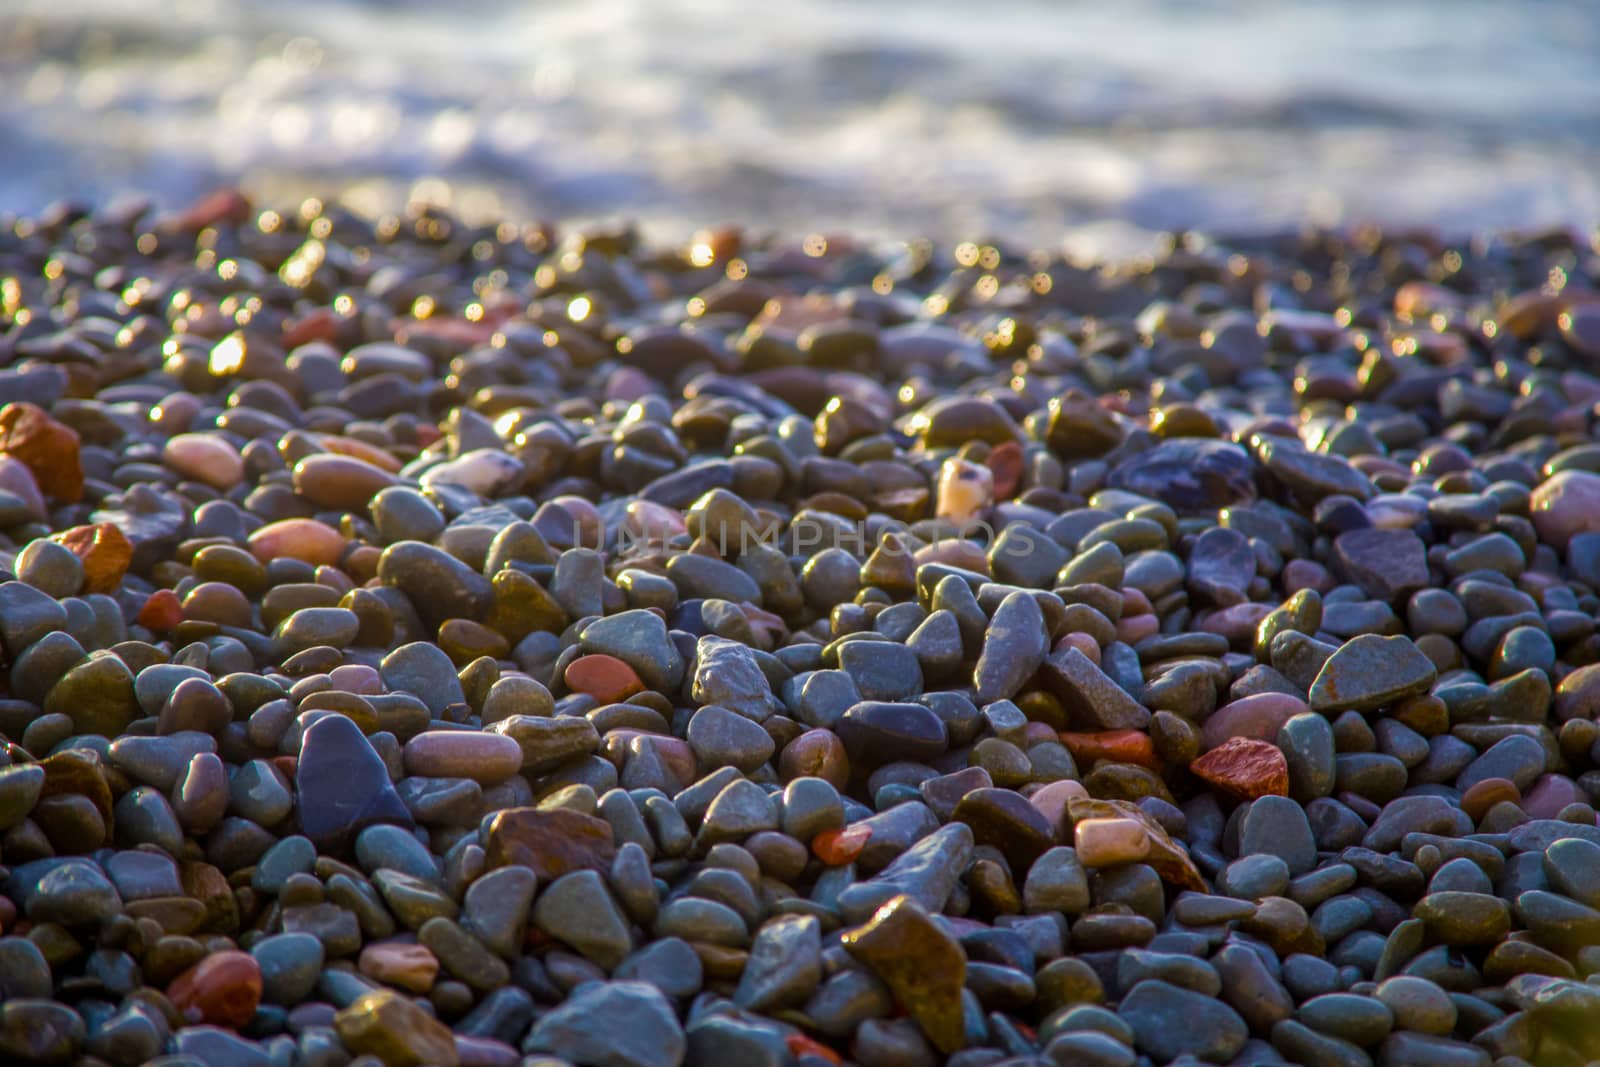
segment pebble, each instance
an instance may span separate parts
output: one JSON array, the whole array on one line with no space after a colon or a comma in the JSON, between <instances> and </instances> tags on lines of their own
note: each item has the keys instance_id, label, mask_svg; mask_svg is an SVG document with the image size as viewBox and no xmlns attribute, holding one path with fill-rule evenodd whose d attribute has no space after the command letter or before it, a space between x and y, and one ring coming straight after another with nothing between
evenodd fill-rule
<instances>
[{"instance_id":1,"label":"pebble","mask_svg":"<svg viewBox=\"0 0 1600 1067\"><path fill-rule=\"evenodd\" d=\"M428 1064L455 1067L459 1062L455 1039L446 1026L407 998L388 990L378 990L361 995L338 1012L333 1023L346 1048L359 1055L371 1055L385 1063L399 1067L421 1067Z\"/></svg>"},{"instance_id":2,"label":"pebble","mask_svg":"<svg viewBox=\"0 0 1600 1067\"><path fill-rule=\"evenodd\" d=\"M331 715L314 721L305 731L295 773L301 828L312 841L326 848L353 841L356 833L370 824L391 823L409 827L413 820L391 783L386 764L356 726L345 716Z\"/></svg>"},{"instance_id":3,"label":"pebble","mask_svg":"<svg viewBox=\"0 0 1600 1067\"><path fill-rule=\"evenodd\" d=\"M1213 1062L1228 1062L1242 1049L1249 1035L1249 1030L1241 1016L1224 1002L1152 977L1140 982L1127 991L1117 1009L1118 1016L1132 1028L1135 1043L1139 1049L1160 1062L1167 1062L1185 1054Z\"/></svg>"},{"instance_id":4,"label":"pebble","mask_svg":"<svg viewBox=\"0 0 1600 1067\"><path fill-rule=\"evenodd\" d=\"M882 906L866 924L844 934L844 947L883 981L898 1002L903 1005L931 1043L940 1051L949 1055L967 1045L961 994L966 972L966 957L959 944L934 921L913 898L901 894Z\"/></svg>"},{"instance_id":5,"label":"pebble","mask_svg":"<svg viewBox=\"0 0 1600 1067\"><path fill-rule=\"evenodd\" d=\"M577 990L565 1002L539 1018L524 1044L529 1052L549 1052L581 1062L601 1063L618 1067L672 1067L683 1062L687 1045L685 1035L669 1002L656 987L636 980L591 983ZM617 1025L618 1020L627 1020L627 1026Z\"/></svg>"},{"instance_id":6,"label":"pebble","mask_svg":"<svg viewBox=\"0 0 1600 1067\"><path fill-rule=\"evenodd\" d=\"M176 978L167 989L167 997L181 1017L191 1023L205 1023L237 1029L246 1026L255 1015L263 990L262 972L256 959L248 953L229 951L210 955Z\"/></svg>"},{"instance_id":7,"label":"pebble","mask_svg":"<svg viewBox=\"0 0 1600 1067\"><path fill-rule=\"evenodd\" d=\"M430 208L376 224L317 201L278 215L229 192L171 216L72 208L6 230L0 425L0 846L0 1058L8 1062L784 1064L1258 1062L1361 1064L1581 1061L1591 941L1600 940L1594 786L1600 461L1585 436L1594 399L1590 261L1563 232L1466 244L1404 231L1181 241L1109 272L999 246L830 247L808 256L782 237L715 231L686 249L648 248L626 227L478 228ZM142 301L105 298L136 243ZM194 269L197 241L235 265L226 285Z\"/></svg>"}]
</instances>

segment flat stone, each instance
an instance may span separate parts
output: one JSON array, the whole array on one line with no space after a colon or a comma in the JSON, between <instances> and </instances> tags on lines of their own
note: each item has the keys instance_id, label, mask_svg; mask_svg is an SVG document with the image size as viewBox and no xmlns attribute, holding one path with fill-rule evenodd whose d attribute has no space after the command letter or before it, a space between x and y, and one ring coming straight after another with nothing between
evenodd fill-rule
<instances>
[{"instance_id":1,"label":"flat stone","mask_svg":"<svg viewBox=\"0 0 1600 1067\"><path fill-rule=\"evenodd\" d=\"M510 978L510 970L506 963L488 950L484 944L451 917L437 916L423 923L417 933L418 941L430 950L439 961L445 972L481 995L505 986Z\"/></svg>"},{"instance_id":2,"label":"flat stone","mask_svg":"<svg viewBox=\"0 0 1600 1067\"><path fill-rule=\"evenodd\" d=\"M1510 930L1511 910L1507 902L1489 894L1473 892L1445 891L1430 893L1417 903L1412 915L1423 920L1430 935L1435 939L1449 945L1473 945L1495 943Z\"/></svg>"},{"instance_id":3,"label":"flat stone","mask_svg":"<svg viewBox=\"0 0 1600 1067\"><path fill-rule=\"evenodd\" d=\"M1147 729L1152 715L1077 648L1069 648L1046 657L1041 669L1045 685L1063 704L1075 730L1096 730Z\"/></svg>"},{"instance_id":4,"label":"flat stone","mask_svg":"<svg viewBox=\"0 0 1600 1067\"><path fill-rule=\"evenodd\" d=\"M664 692L674 692L682 682L685 668L677 648L668 636L666 625L659 616L650 611L635 609L598 619L585 626L579 636L580 645L584 652L608 654L627 662L649 688Z\"/></svg>"},{"instance_id":5,"label":"flat stone","mask_svg":"<svg viewBox=\"0 0 1600 1067\"><path fill-rule=\"evenodd\" d=\"M974 671L975 701L980 705L1014 697L1038 669L1048 650L1048 632L1042 612L1035 597L1029 593L1020 591L1009 594L995 611L986 631L982 650Z\"/></svg>"},{"instance_id":6,"label":"flat stone","mask_svg":"<svg viewBox=\"0 0 1600 1067\"><path fill-rule=\"evenodd\" d=\"M1309 822L1300 804L1283 796L1264 796L1252 802L1240 825L1240 851L1242 855L1271 854L1284 860L1291 875L1303 874L1317 865L1317 847Z\"/></svg>"},{"instance_id":7,"label":"flat stone","mask_svg":"<svg viewBox=\"0 0 1600 1067\"><path fill-rule=\"evenodd\" d=\"M1201 602L1224 608L1245 602L1247 598L1245 591L1256 574L1257 566L1255 553L1244 535L1233 529L1214 527L1196 538L1187 563L1187 584L1189 591Z\"/></svg>"},{"instance_id":8,"label":"flat stone","mask_svg":"<svg viewBox=\"0 0 1600 1067\"><path fill-rule=\"evenodd\" d=\"M948 739L945 724L934 711L922 704L863 701L849 708L840 719L836 731L853 760L870 766L894 760L929 760L944 752Z\"/></svg>"},{"instance_id":9,"label":"flat stone","mask_svg":"<svg viewBox=\"0 0 1600 1067\"><path fill-rule=\"evenodd\" d=\"M923 682L920 664L914 651L904 645L892 642L852 640L842 643L838 650L839 668L851 678L861 696L867 700L895 701L911 699L923 691Z\"/></svg>"},{"instance_id":10,"label":"flat stone","mask_svg":"<svg viewBox=\"0 0 1600 1067\"><path fill-rule=\"evenodd\" d=\"M611 972L629 955L633 947L627 923L599 872L581 869L558 878L539 895L532 914L533 923L547 935L568 945L606 970Z\"/></svg>"},{"instance_id":11,"label":"flat stone","mask_svg":"<svg viewBox=\"0 0 1600 1067\"><path fill-rule=\"evenodd\" d=\"M913 898L902 894L881 907L866 924L843 934L843 946L883 981L937 1049L949 1055L967 1045L961 996L968 961L959 943L940 927Z\"/></svg>"},{"instance_id":12,"label":"flat stone","mask_svg":"<svg viewBox=\"0 0 1600 1067\"><path fill-rule=\"evenodd\" d=\"M1311 452L1298 443L1270 436L1256 450L1264 469L1297 496L1309 502L1315 502L1327 496L1338 494L1366 500L1374 494L1373 486L1366 476L1354 468L1342 457Z\"/></svg>"},{"instance_id":13,"label":"flat stone","mask_svg":"<svg viewBox=\"0 0 1600 1067\"><path fill-rule=\"evenodd\" d=\"M117 738L136 715L138 710L134 687L134 677L120 658L108 652L97 652L68 671L50 690L42 706L46 714L64 714L71 720L74 732ZM0 616L4 616L6 609L0 604Z\"/></svg>"},{"instance_id":14,"label":"flat stone","mask_svg":"<svg viewBox=\"0 0 1600 1067\"><path fill-rule=\"evenodd\" d=\"M529 868L518 866L506 866L484 873L469 886L462 900L462 923L492 950L504 957L513 959L521 953L530 908L537 889L537 877Z\"/></svg>"},{"instance_id":15,"label":"flat stone","mask_svg":"<svg viewBox=\"0 0 1600 1067\"><path fill-rule=\"evenodd\" d=\"M958 822L940 827L901 853L873 878L847 886L838 896L838 907L848 922L861 922L898 895L909 895L931 913L940 913L971 862L975 845L972 829Z\"/></svg>"},{"instance_id":16,"label":"flat stone","mask_svg":"<svg viewBox=\"0 0 1600 1067\"><path fill-rule=\"evenodd\" d=\"M708 635L699 639L691 696L700 705L719 705L735 710L758 723L781 706L772 692L770 683L750 649L742 644L719 637Z\"/></svg>"},{"instance_id":17,"label":"flat stone","mask_svg":"<svg viewBox=\"0 0 1600 1067\"><path fill-rule=\"evenodd\" d=\"M256 960L262 979L262 998L269 1003L292 1007L308 999L314 989L325 958L322 944L316 937L302 933L284 933L262 938L251 947L251 954Z\"/></svg>"},{"instance_id":18,"label":"flat stone","mask_svg":"<svg viewBox=\"0 0 1600 1067\"><path fill-rule=\"evenodd\" d=\"M302 831L321 848L345 848L362 828L382 823L411 827L412 817L390 781L387 766L353 722L342 715L330 715L316 720L305 732L296 769L299 820Z\"/></svg>"},{"instance_id":19,"label":"flat stone","mask_svg":"<svg viewBox=\"0 0 1600 1067\"><path fill-rule=\"evenodd\" d=\"M820 983L823 973L820 923L814 916L784 916L769 921L758 931L750 950L749 958L734 996L734 1001L746 1010L768 1012L791 1005L803 1005Z\"/></svg>"},{"instance_id":20,"label":"flat stone","mask_svg":"<svg viewBox=\"0 0 1600 1067\"><path fill-rule=\"evenodd\" d=\"M438 717L451 705L466 703L466 699L453 662L441 648L429 642L413 642L396 649L384 657L380 666L380 673L386 686L392 691L411 693L420 698L433 716Z\"/></svg>"},{"instance_id":21,"label":"flat stone","mask_svg":"<svg viewBox=\"0 0 1600 1067\"><path fill-rule=\"evenodd\" d=\"M1218 509L1251 502L1256 498L1255 474L1256 463L1245 449L1234 443L1214 439L1184 438L1165 442L1121 461L1112 470L1107 480L1109 486L1167 502L1175 509L1186 514L1215 513Z\"/></svg>"},{"instance_id":22,"label":"flat stone","mask_svg":"<svg viewBox=\"0 0 1600 1067\"><path fill-rule=\"evenodd\" d=\"M772 736L753 719L717 705L707 705L696 711L689 722L686 737L701 770L707 771L726 766L733 766L745 773L751 773L771 759L776 746Z\"/></svg>"},{"instance_id":23,"label":"flat stone","mask_svg":"<svg viewBox=\"0 0 1600 1067\"><path fill-rule=\"evenodd\" d=\"M354 1054L375 1056L388 1067L457 1067L459 1060L455 1040L448 1027L405 997L390 990L378 990L363 995L337 1013L334 1024L341 1040Z\"/></svg>"},{"instance_id":24,"label":"flat stone","mask_svg":"<svg viewBox=\"0 0 1600 1067\"><path fill-rule=\"evenodd\" d=\"M1373 599L1394 603L1429 585L1426 547L1414 531L1399 529L1364 528L1344 532L1334 539L1334 564L1345 580L1357 585Z\"/></svg>"},{"instance_id":25,"label":"flat stone","mask_svg":"<svg viewBox=\"0 0 1600 1067\"><path fill-rule=\"evenodd\" d=\"M1387 637L1364 633L1345 643L1324 663L1311 687L1310 703L1314 711L1325 713L1347 710L1370 711L1395 703L1409 696L1426 692L1436 677L1436 668L1410 639L1403 636Z\"/></svg>"},{"instance_id":26,"label":"flat stone","mask_svg":"<svg viewBox=\"0 0 1600 1067\"><path fill-rule=\"evenodd\" d=\"M617 980L645 982L657 988L666 996L681 999L692 997L701 990L703 982L703 967L699 957L687 942L679 938L670 937L654 941L633 954L612 973Z\"/></svg>"},{"instance_id":27,"label":"flat stone","mask_svg":"<svg viewBox=\"0 0 1600 1067\"><path fill-rule=\"evenodd\" d=\"M479 619L485 617L491 601L492 590L488 579L440 548L417 541L400 541L385 548L378 562L377 573L382 584L401 590L432 629L452 618Z\"/></svg>"},{"instance_id":28,"label":"flat stone","mask_svg":"<svg viewBox=\"0 0 1600 1067\"><path fill-rule=\"evenodd\" d=\"M86 1031L82 1018L68 1006L46 999L17 998L0 1005L0 1058L20 1064L71 1064L86 1040Z\"/></svg>"},{"instance_id":29,"label":"flat stone","mask_svg":"<svg viewBox=\"0 0 1600 1067\"><path fill-rule=\"evenodd\" d=\"M1077 915L1088 909L1092 901L1086 868L1079 861L1074 848L1058 846L1045 851L1028 870L1023 888L1023 901L1025 912L1032 914L1046 914L1054 912L1070 915Z\"/></svg>"},{"instance_id":30,"label":"flat stone","mask_svg":"<svg viewBox=\"0 0 1600 1067\"><path fill-rule=\"evenodd\" d=\"M50 999L52 991L52 975L50 966L38 947L26 938L11 936L0 938L0 994L7 1000L22 998L35 998Z\"/></svg>"},{"instance_id":31,"label":"flat stone","mask_svg":"<svg viewBox=\"0 0 1600 1067\"><path fill-rule=\"evenodd\" d=\"M1148 979L1139 983L1125 995L1117 1009L1117 1014L1132 1027L1137 1047L1157 1061L1168 1062L1186 1054L1217 1063L1227 1062L1241 1050L1249 1036L1249 1030L1239 1014L1222 1001L1157 979Z\"/></svg>"},{"instance_id":32,"label":"flat stone","mask_svg":"<svg viewBox=\"0 0 1600 1067\"><path fill-rule=\"evenodd\" d=\"M608 871L616 853L611 825L604 819L565 809L544 810L522 807L503 810L491 815L483 832L486 860L490 868L517 865L529 868L543 885L575 870L590 869L604 873Z\"/></svg>"},{"instance_id":33,"label":"flat stone","mask_svg":"<svg viewBox=\"0 0 1600 1067\"><path fill-rule=\"evenodd\" d=\"M523 750L516 740L501 733L439 730L420 733L407 742L402 752L407 774L444 778L469 778L484 786L494 786L522 770Z\"/></svg>"},{"instance_id":34,"label":"flat stone","mask_svg":"<svg viewBox=\"0 0 1600 1067\"><path fill-rule=\"evenodd\" d=\"M68 927L95 926L121 912L123 903L114 886L98 865L87 859L73 858L34 860L12 869L7 894L19 902L25 915L35 923L53 922Z\"/></svg>"},{"instance_id":35,"label":"flat stone","mask_svg":"<svg viewBox=\"0 0 1600 1067\"><path fill-rule=\"evenodd\" d=\"M1054 842L1054 829L1040 812L1015 790L991 787L972 790L956 805L952 818L971 827L976 844L997 847L1006 857L1014 871L1027 871Z\"/></svg>"},{"instance_id":36,"label":"flat stone","mask_svg":"<svg viewBox=\"0 0 1600 1067\"><path fill-rule=\"evenodd\" d=\"M601 741L594 725L587 719L575 716L545 717L516 713L491 724L485 729L510 737L521 748L521 768L532 775L546 773L597 751Z\"/></svg>"},{"instance_id":37,"label":"flat stone","mask_svg":"<svg viewBox=\"0 0 1600 1067\"><path fill-rule=\"evenodd\" d=\"M539 1017L523 1046L527 1052L549 1052L570 1061L602 1067L678 1067L684 1060L687 1043L672 1006L655 986L633 980L586 984L560 1005Z\"/></svg>"}]
</instances>

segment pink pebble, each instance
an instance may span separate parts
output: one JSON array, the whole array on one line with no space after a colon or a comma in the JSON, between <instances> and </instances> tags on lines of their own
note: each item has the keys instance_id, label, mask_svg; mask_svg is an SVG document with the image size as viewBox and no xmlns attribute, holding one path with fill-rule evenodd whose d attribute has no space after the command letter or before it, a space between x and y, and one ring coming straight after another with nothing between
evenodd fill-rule
<instances>
[{"instance_id":1,"label":"pink pebble","mask_svg":"<svg viewBox=\"0 0 1600 1067\"><path fill-rule=\"evenodd\" d=\"M19 460L7 455L0 455L0 489L16 496L22 500L29 510L31 518L43 520L48 513L45 499L31 470Z\"/></svg>"},{"instance_id":2,"label":"pink pebble","mask_svg":"<svg viewBox=\"0 0 1600 1067\"><path fill-rule=\"evenodd\" d=\"M1101 654L1099 646L1090 635L1084 632L1071 632L1059 639L1054 647L1054 651L1061 652L1071 648L1076 648L1097 665L1101 662Z\"/></svg>"},{"instance_id":3,"label":"pink pebble","mask_svg":"<svg viewBox=\"0 0 1600 1067\"><path fill-rule=\"evenodd\" d=\"M653 544L663 544L687 532L685 520L678 510L669 506L647 500L634 500L627 505L623 527L630 537Z\"/></svg>"},{"instance_id":4,"label":"pink pebble","mask_svg":"<svg viewBox=\"0 0 1600 1067\"><path fill-rule=\"evenodd\" d=\"M520 744L511 737L498 733L445 730L434 730L421 733L408 740L403 750L404 764L408 774L429 777L458 777L471 778L485 785L497 784L519 772L524 756Z\"/></svg>"},{"instance_id":5,"label":"pink pebble","mask_svg":"<svg viewBox=\"0 0 1600 1067\"><path fill-rule=\"evenodd\" d=\"M1151 612L1132 615L1124 615L1116 624L1118 639L1123 642L1132 645L1145 638L1153 636L1159 631L1159 619Z\"/></svg>"},{"instance_id":6,"label":"pink pebble","mask_svg":"<svg viewBox=\"0 0 1600 1067\"><path fill-rule=\"evenodd\" d=\"M1244 647L1251 643L1260 623L1273 609L1272 605L1253 602L1246 602L1208 613L1196 620L1196 626L1199 630L1225 636L1234 647Z\"/></svg>"},{"instance_id":7,"label":"pink pebble","mask_svg":"<svg viewBox=\"0 0 1600 1067\"><path fill-rule=\"evenodd\" d=\"M1302 589L1314 589L1320 593L1331 590L1335 583L1326 568L1314 561L1299 559L1286 562L1282 572L1282 580L1286 594L1292 594Z\"/></svg>"},{"instance_id":8,"label":"pink pebble","mask_svg":"<svg viewBox=\"0 0 1600 1067\"><path fill-rule=\"evenodd\" d=\"M1088 799L1088 791L1079 781L1062 780L1049 783L1028 796L1029 802L1055 830L1058 841L1062 838L1070 823L1068 816L1068 803L1073 798Z\"/></svg>"},{"instance_id":9,"label":"pink pebble","mask_svg":"<svg viewBox=\"0 0 1600 1067\"><path fill-rule=\"evenodd\" d=\"M1519 806L1533 819L1553 819L1567 806L1574 803L1588 803L1588 796L1573 780L1563 775L1549 773L1541 776L1525 794Z\"/></svg>"},{"instance_id":10,"label":"pink pebble","mask_svg":"<svg viewBox=\"0 0 1600 1067\"><path fill-rule=\"evenodd\" d=\"M1284 724L1295 715L1310 712L1306 702L1290 694L1278 693L1259 693L1236 700L1218 709L1207 718L1201 728L1201 747L1205 752L1236 736L1273 742Z\"/></svg>"},{"instance_id":11,"label":"pink pebble","mask_svg":"<svg viewBox=\"0 0 1600 1067\"><path fill-rule=\"evenodd\" d=\"M362 695L373 695L384 692L380 676L377 670L369 666L356 664L345 664L334 668L328 676L335 690Z\"/></svg>"},{"instance_id":12,"label":"pink pebble","mask_svg":"<svg viewBox=\"0 0 1600 1067\"><path fill-rule=\"evenodd\" d=\"M564 509L571 515L577 527L579 538L583 546L592 548L597 547L602 543L604 536L604 524L598 510L593 503L581 497L569 494L555 497L552 502Z\"/></svg>"},{"instance_id":13,"label":"pink pebble","mask_svg":"<svg viewBox=\"0 0 1600 1067\"><path fill-rule=\"evenodd\" d=\"M621 367L611 373L607 378L605 396L608 401L631 403L651 394L660 392L659 386L647 375L635 367Z\"/></svg>"}]
</instances>

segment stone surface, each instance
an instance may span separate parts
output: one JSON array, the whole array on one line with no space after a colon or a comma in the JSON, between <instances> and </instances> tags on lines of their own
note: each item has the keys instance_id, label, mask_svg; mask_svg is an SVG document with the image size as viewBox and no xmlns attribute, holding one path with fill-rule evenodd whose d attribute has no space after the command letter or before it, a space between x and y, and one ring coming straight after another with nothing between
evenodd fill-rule
<instances>
[{"instance_id":1,"label":"stone surface","mask_svg":"<svg viewBox=\"0 0 1600 1067\"><path fill-rule=\"evenodd\" d=\"M1426 690L1433 683L1437 670L1409 638L1403 636L1387 637L1364 633L1340 647L1323 665L1311 687L1309 699L1312 709L1325 713L1347 710L1366 711L1375 710Z\"/></svg>"},{"instance_id":2,"label":"stone surface","mask_svg":"<svg viewBox=\"0 0 1600 1067\"><path fill-rule=\"evenodd\" d=\"M1288 766L1282 751L1275 744L1253 739L1236 737L1209 751L1190 765L1190 772L1233 798L1248 800L1270 795L1287 796L1289 784Z\"/></svg>"},{"instance_id":3,"label":"stone surface","mask_svg":"<svg viewBox=\"0 0 1600 1067\"><path fill-rule=\"evenodd\" d=\"M615 981L587 985L554 1010L543 1015L535 1024L524 1046L531 1051L550 1053L572 1061L603 1067L673 1067L684 1062L686 1039L670 1004L656 987L641 982Z\"/></svg>"},{"instance_id":4,"label":"stone surface","mask_svg":"<svg viewBox=\"0 0 1600 1067\"><path fill-rule=\"evenodd\" d=\"M949 1055L967 1045L961 1000L967 961L961 946L939 927L915 899L902 894L882 906L866 924L844 934L844 947L883 981L937 1049Z\"/></svg>"}]
</instances>

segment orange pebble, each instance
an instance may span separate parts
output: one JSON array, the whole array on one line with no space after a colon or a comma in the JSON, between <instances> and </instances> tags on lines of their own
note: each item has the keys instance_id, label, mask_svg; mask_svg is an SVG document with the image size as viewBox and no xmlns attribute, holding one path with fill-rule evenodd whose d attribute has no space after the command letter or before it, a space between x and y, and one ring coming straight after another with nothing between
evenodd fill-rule
<instances>
[{"instance_id":1,"label":"orange pebble","mask_svg":"<svg viewBox=\"0 0 1600 1067\"><path fill-rule=\"evenodd\" d=\"M368 944L361 952L358 963L360 973L379 982L419 994L427 993L432 987L439 971L439 961L424 945L389 942Z\"/></svg>"},{"instance_id":2,"label":"orange pebble","mask_svg":"<svg viewBox=\"0 0 1600 1067\"><path fill-rule=\"evenodd\" d=\"M1520 792L1514 783L1504 778L1492 777L1481 780L1462 793L1459 803L1461 808L1476 823L1496 804L1507 801L1518 804L1522 798Z\"/></svg>"},{"instance_id":3,"label":"orange pebble","mask_svg":"<svg viewBox=\"0 0 1600 1067\"><path fill-rule=\"evenodd\" d=\"M1063 732L1059 734L1060 741L1080 764L1087 764L1099 760L1136 764L1150 769L1158 769L1158 761L1151 738L1141 730L1125 729L1093 732Z\"/></svg>"},{"instance_id":4,"label":"orange pebble","mask_svg":"<svg viewBox=\"0 0 1600 1067\"><path fill-rule=\"evenodd\" d=\"M85 575L83 593L110 593L117 588L128 568L132 554L132 545L120 529L109 522L75 527L56 535L52 539L65 546L81 560Z\"/></svg>"},{"instance_id":5,"label":"orange pebble","mask_svg":"<svg viewBox=\"0 0 1600 1067\"><path fill-rule=\"evenodd\" d=\"M592 653L573 660L565 669L564 680L571 690L592 695L603 704L617 703L636 693L643 691L645 687L632 667L617 657L600 653Z\"/></svg>"},{"instance_id":6,"label":"orange pebble","mask_svg":"<svg viewBox=\"0 0 1600 1067\"><path fill-rule=\"evenodd\" d=\"M822 862L829 866L841 866L854 860L862 852L872 836L871 828L859 825L819 832L812 840L812 850Z\"/></svg>"},{"instance_id":7,"label":"orange pebble","mask_svg":"<svg viewBox=\"0 0 1600 1067\"><path fill-rule=\"evenodd\" d=\"M400 461L382 448L355 438L326 434L318 437L316 442L329 452L361 460L391 473L398 473L402 466Z\"/></svg>"}]
</instances>

